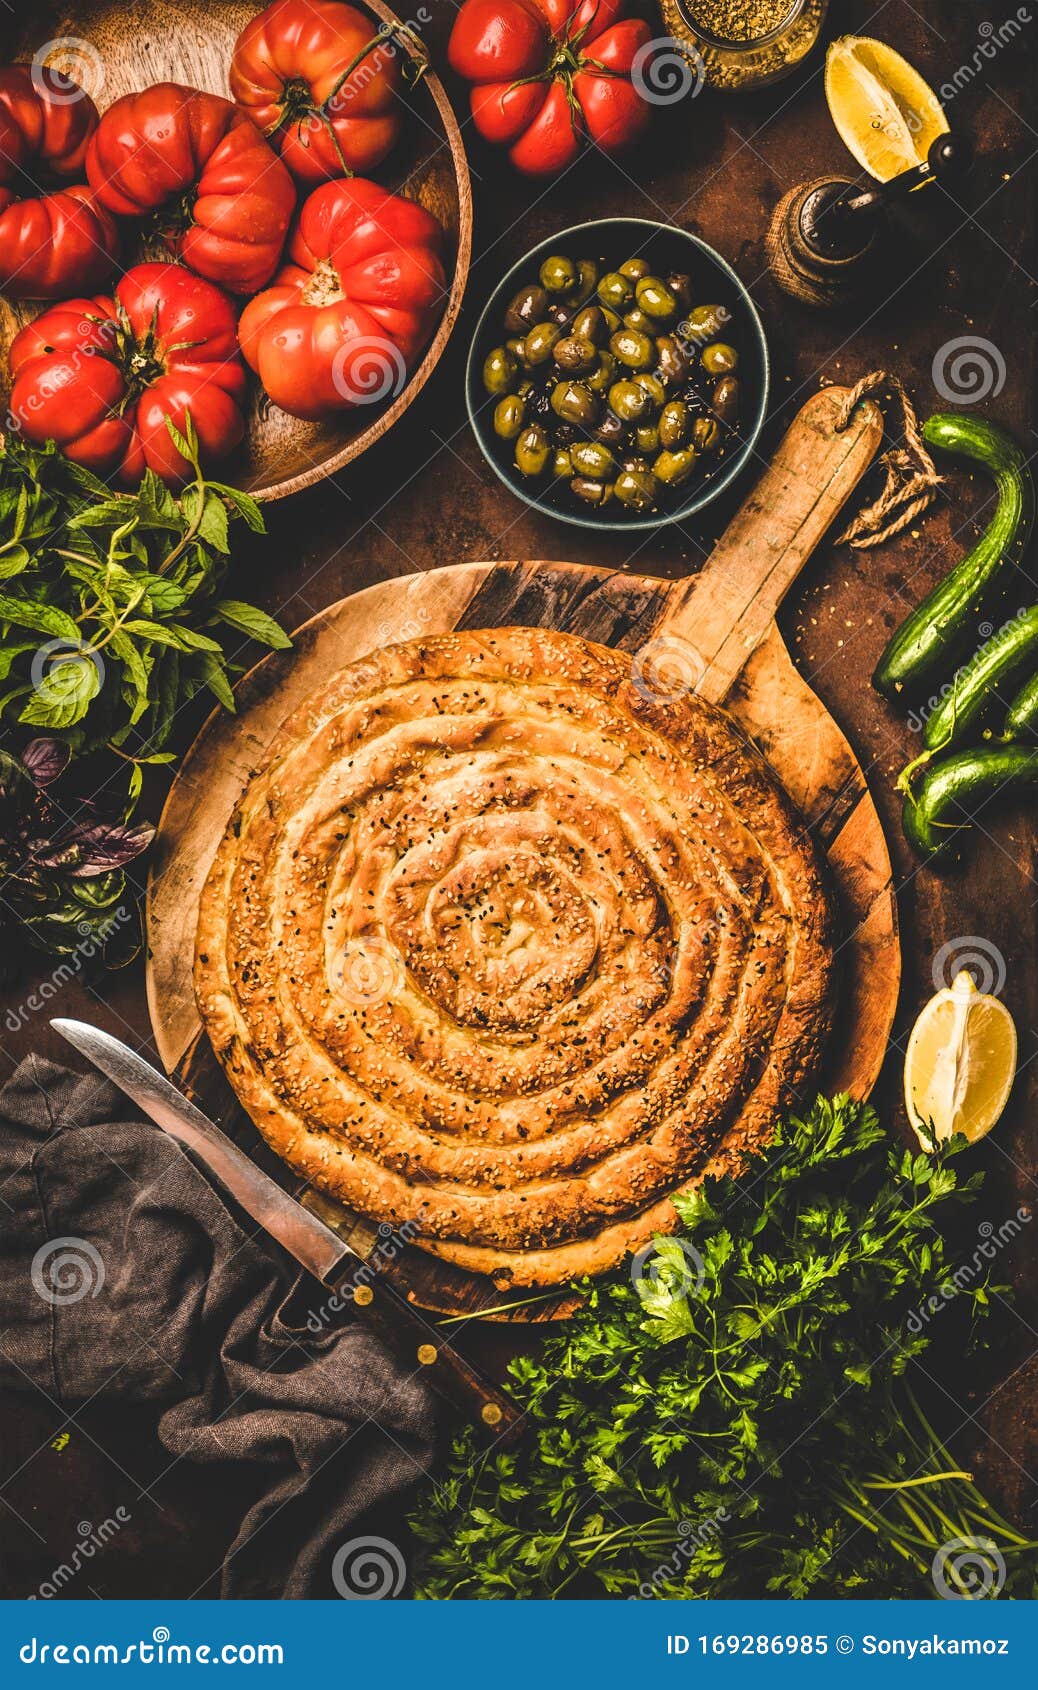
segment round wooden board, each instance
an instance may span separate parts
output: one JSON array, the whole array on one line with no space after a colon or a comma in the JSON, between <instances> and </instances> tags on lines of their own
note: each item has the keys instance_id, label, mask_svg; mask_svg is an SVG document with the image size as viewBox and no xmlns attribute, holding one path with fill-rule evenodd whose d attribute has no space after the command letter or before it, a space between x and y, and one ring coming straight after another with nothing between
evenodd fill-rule
<instances>
[{"instance_id":1,"label":"round wooden board","mask_svg":"<svg viewBox=\"0 0 1038 1690\"><path fill-rule=\"evenodd\" d=\"M408 107L400 142L374 174L381 187L419 202L439 220L445 231L445 266L450 286L436 331L419 364L398 393L321 422L302 422L273 406L251 377L246 438L240 450L219 469L222 477L262 500L275 500L302 489L345 467L391 428L428 381L457 322L471 262L472 200L467 160L457 120L439 78L430 69L403 95ZM235 40L246 23L264 8L257 0L136 0L132 7L114 0L77 0L70 8L43 0L6 28L4 57L28 62L49 42L55 68L82 80L102 114L119 96L168 80L229 97L228 71ZM8 400L7 352L14 334L47 307L34 301L12 305L0 295L0 365L4 405ZM126 224L123 264L168 255L136 239ZM372 30L400 20L381 0L356 0L374 19Z\"/></svg>"},{"instance_id":2,"label":"round wooden board","mask_svg":"<svg viewBox=\"0 0 1038 1690\"><path fill-rule=\"evenodd\" d=\"M191 1094L260 1157L270 1156L232 1097L200 1027L190 980L199 894L229 815L251 773L263 763L281 722L329 673L378 647L450 629L524 624L562 629L634 653L673 623L674 600L684 598L688 586L565 562L462 563L373 586L326 609L297 631L292 652L267 657L239 684L239 715L213 713L186 758L163 811L148 896L148 997L156 1043L165 1066ZM773 621L769 621L722 701L762 750L807 818L827 856L840 904L839 969L841 993L839 1019L820 1086L866 1095L878 1076L896 1005L900 966L890 864L878 816L856 760L842 733L794 667ZM424 1306L456 1315L494 1307L508 1299L490 1283L412 1249L401 1259L410 1294ZM373 1228L323 1199L311 1204L363 1249L375 1238ZM511 1316L520 1319L556 1318L572 1310L573 1300L552 1294Z\"/></svg>"}]
</instances>

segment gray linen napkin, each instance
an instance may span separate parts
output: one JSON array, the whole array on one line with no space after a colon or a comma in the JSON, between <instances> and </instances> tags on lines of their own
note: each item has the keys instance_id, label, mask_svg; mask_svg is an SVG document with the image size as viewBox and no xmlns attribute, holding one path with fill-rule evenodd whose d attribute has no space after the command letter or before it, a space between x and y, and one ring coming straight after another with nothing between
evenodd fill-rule
<instances>
[{"instance_id":1,"label":"gray linen napkin","mask_svg":"<svg viewBox=\"0 0 1038 1690\"><path fill-rule=\"evenodd\" d=\"M0 1383L15 1390L34 1384L67 1405L93 1397L156 1405L159 1437L172 1454L192 1461L257 1463L261 1493L249 1508L223 1564L223 1597L335 1597L330 1568L357 1521L375 1507L394 1511L430 1463L434 1442L433 1402L423 1381L406 1376L360 1319L309 1330L306 1316L328 1298L320 1286L282 1265L171 1139L153 1125L118 1118L130 1107L106 1081L29 1056L0 1093Z\"/></svg>"}]
</instances>

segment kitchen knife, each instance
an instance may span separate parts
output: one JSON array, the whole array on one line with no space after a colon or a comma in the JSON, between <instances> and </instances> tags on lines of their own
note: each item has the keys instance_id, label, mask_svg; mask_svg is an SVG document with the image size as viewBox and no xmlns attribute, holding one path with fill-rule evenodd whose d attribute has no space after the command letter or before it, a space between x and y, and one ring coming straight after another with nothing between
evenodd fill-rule
<instances>
[{"instance_id":1,"label":"kitchen knife","mask_svg":"<svg viewBox=\"0 0 1038 1690\"><path fill-rule=\"evenodd\" d=\"M439 1329L388 1280L377 1258L370 1262L267 1175L153 1066L114 1036L81 1022L57 1017L50 1025L130 1098L158 1125L195 1155L249 1215L314 1277L334 1292L339 1307L352 1300L373 1321L407 1366L427 1370L431 1385L454 1406L478 1420L497 1440L510 1444L522 1433L524 1421L520 1408L445 1341Z\"/></svg>"}]
</instances>

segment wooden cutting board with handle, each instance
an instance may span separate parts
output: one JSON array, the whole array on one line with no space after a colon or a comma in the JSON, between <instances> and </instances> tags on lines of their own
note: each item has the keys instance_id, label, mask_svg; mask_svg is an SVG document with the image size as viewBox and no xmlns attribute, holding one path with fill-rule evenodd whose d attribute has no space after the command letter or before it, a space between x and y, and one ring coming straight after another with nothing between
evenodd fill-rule
<instances>
[{"instance_id":1,"label":"wooden cutting board with handle","mask_svg":"<svg viewBox=\"0 0 1038 1690\"><path fill-rule=\"evenodd\" d=\"M262 765L281 722L336 669L385 645L453 629L529 625L558 629L627 651L665 687L692 688L725 708L757 744L810 825L827 859L839 900L839 1014L820 1087L866 1095L878 1077L894 1016L901 974L890 860L878 816L857 759L836 723L793 665L774 618L781 601L875 456L882 437L882 416L871 400L860 403L842 433L834 425L844 390L829 388L812 397L799 412L753 492L728 526L700 574L678 583L560 561L464 562L373 586L328 607L297 631L291 652L272 654L245 677L237 689L239 714L214 713L189 752L173 785L161 820L148 894L148 995L157 1048L168 1071L210 1115L287 1183L292 1178L267 1150L235 1100L200 1025L191 986L199 893L230 814L251 773ZM392 1262L392 1274L424 1306L459 1315L499 1307L504 1299L491 1283L408 1247ZM314 1192L306 1200L365 1252L374 1245L376 1229ZM549 1294L504 1317L526 1319L556 1318L573 1307L572 1299Z\"/></svg>"}]
</instances>

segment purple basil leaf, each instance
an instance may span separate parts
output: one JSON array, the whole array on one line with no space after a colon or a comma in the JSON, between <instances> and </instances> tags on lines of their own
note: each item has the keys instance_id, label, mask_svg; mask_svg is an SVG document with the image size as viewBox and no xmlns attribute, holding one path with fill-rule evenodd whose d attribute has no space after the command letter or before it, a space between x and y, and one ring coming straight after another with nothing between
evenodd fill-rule
<instances>
[{"instance_id":1,"label":"purple basil leaf","mask_svg":"<svg viewBox=\"0 0 1038 1690\"><path fill-rule=\"evenodd\" d=\"M143 852L154 838L155 828L147 824L128 827L122 824L97 823L77 831L74 841L82 854L82 859L71 872L74 878L84 878L123 867Z\"/></svg>"},{"instance_id":2,"label":"purple basil leaf","mask_svg":"<svg viewBox=\"0 0 1038 1690\"><path fill-rule=\"evenodd\" d=\"M63 773L68 764L71 752L67 745L52 738L40 737L31 741L22 752L22 761L37 787L42 788L50 784Z\"/></svg>"}]
</instances>

